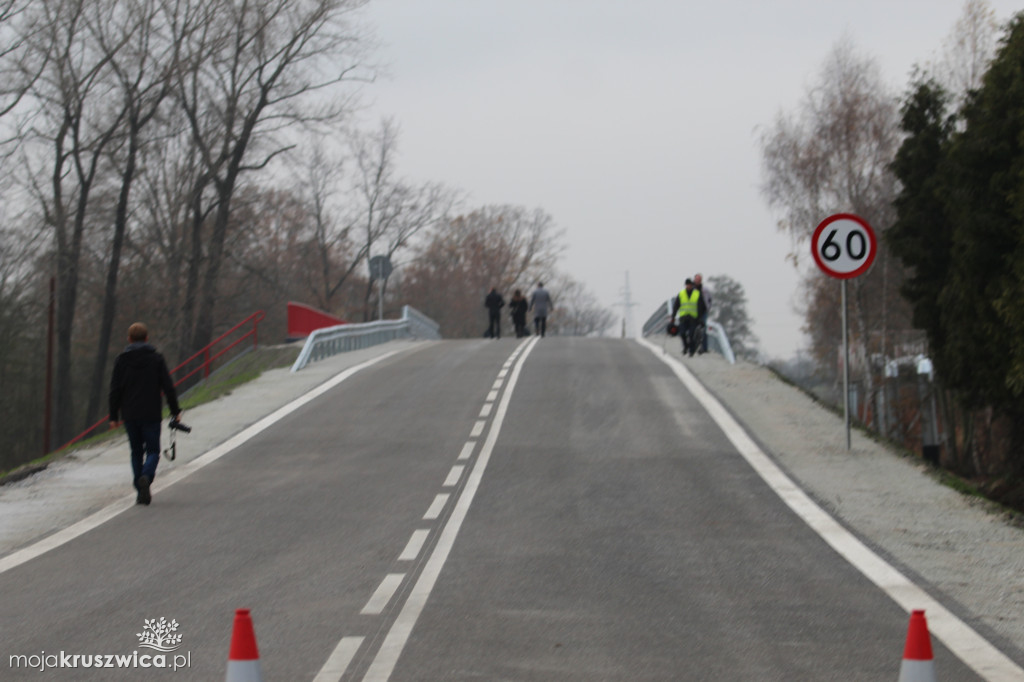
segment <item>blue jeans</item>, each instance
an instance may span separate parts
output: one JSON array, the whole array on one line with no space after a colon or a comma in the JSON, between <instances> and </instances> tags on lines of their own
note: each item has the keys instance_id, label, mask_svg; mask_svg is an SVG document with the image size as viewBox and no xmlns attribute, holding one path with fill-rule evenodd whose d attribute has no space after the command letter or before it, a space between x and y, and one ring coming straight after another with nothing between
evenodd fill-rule
<instances>
[{"instance_id":1,"label":"blue jeans","mask_svg":"<svg viewBox=\"0 0 1024 682\"><path fill-rule=\"evenodd\" d=\"M133 482L136 482L141 475L146 475L152 483L154 479L157 466L160 456L161 421L131 420L125 420L125 427L131 449L131 460L133 475Z\"/></svg>"}]
</instances>

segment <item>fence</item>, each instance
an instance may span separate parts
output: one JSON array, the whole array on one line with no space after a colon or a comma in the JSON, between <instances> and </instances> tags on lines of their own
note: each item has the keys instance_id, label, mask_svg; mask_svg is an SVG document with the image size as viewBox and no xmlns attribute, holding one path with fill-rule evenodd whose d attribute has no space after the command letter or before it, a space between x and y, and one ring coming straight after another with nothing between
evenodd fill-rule
<instances>
[{"instance_id":1,"label":"fence","mask_svg":"<svg viewBox=\"0 0 1024 682\"><path fill-rule=\"evenodd\" d=\"M316 330L307 338L304 346L291 370L293 372L300 370L310 363L341 353L365 348L394 340L406 338L441 339L438 324L410 306L404 306L402 316L399 320L384 320L366 323L346 324Z\"/></svg>"}]
</instances>

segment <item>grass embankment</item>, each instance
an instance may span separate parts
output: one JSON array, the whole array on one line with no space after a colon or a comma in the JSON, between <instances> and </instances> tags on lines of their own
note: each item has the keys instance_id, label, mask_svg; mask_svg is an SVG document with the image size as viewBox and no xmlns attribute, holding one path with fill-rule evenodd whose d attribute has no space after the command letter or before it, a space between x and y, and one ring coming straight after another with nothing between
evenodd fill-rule
<instances>
[{"instance_id":1,"label":"grass embankment","mask_svg":"<svg viewBox=\"0 0 1024 682\"><path fill-rule=\"evenodd\" d=\"M204 381L182 394L179 401L182 410L186 411L229 394L238 387L258 378L267 370L291 366L301 350L301 345L289 345L261 347L238 357L213 373ZM114 438L124 438L123 427L115 430L105 430L66 449L55 451L9 471L0 471L0 485L23 479L46 468L52 462L73 454L78 449L95 445Z\"/></svg>"}]
</instances>

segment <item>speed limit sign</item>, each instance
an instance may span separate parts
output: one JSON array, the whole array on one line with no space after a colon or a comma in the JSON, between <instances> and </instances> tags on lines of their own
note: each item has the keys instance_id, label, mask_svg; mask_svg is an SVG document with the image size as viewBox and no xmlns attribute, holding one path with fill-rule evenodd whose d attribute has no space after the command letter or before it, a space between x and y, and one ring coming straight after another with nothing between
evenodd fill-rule
<instances>
[{"instance_id":1,"label":"speed limit sign","mask_svg":"<svg viewBox=\"0 0 1024 682\"><path fill-rule=\"evenodd\" d=\"M866 272L874 261L877 250L877 241L873 230L865 220L855 214L836 214L827 218L818 225L811 239L812 254L819 268L831 277L839 279L852 279Z\"/></svg>"}]
</instances>

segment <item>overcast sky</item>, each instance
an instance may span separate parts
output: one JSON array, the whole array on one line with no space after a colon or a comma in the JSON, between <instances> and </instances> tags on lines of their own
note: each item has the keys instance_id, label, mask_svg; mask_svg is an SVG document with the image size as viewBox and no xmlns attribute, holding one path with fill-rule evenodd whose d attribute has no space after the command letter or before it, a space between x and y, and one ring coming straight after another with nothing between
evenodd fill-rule
<instances>
[{"instance_id":1,"label":"overcast sky","mask_svg":"<svg viewBox=\"0 0 1024 682\"><path fill-rule=\"evenodd\" d=\"M730 275L744 286L755 332L768 356L786 358L805 345L796 309L798 274L785 257L792 248L761 196L759 130L769 127L780 111L794 111L834 45L846 36L862 54L876 59L895 97L904 93L912 67L935 58L963 10L964 0L715 0L373 0L363 14L380 43L374 55L390 72L367 89L367 127L387 115L399 124L399 173L414 181L437 181L467 193L470 207L506 203L545 210L565 232L568 249L560 267L585 284L609 309L622 301L628 271L635 329L693 273ZM1019 2L991 1L1000 21L1024 8Z\"/></svg>"}]
</instances>

